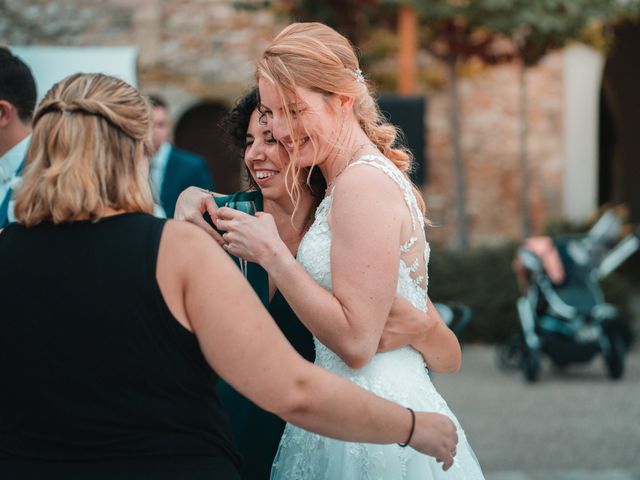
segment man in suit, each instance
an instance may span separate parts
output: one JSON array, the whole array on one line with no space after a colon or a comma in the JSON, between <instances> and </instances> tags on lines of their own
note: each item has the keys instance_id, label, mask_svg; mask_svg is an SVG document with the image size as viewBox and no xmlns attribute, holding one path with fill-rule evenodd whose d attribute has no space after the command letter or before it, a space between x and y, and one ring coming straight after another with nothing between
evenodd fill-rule
<instances>
[{"instance_id":1,"label":"man in suit","mask_svg":"<svg viewBox=\"0 0 640 480\"><path fill-rule=\"evenodd\" d=\"M149 96L152 107L152 118L153 122L152 139L152 146L155 152L150 161L150 180L156 202L164 211L167 217L173 217L176 202L180 193L189 186L196 186L208 190L214 190L214 184L208 168L203 158L195 154L177 148L169 143L171 124L166 102L156 96Z\"/></svg>"},{"instance_id":2,"label":"man in suit","mask_svg":"<svg viewBox=\"0 0 640 480\"><path fill-rule=\"evenodd\" d=\"M31 136L31 121L35 106L37 96L35 82L29 67L19 58L13 55L7 47L0 47L0 230L14 220L12 195L19 182L19 176L23 166Z\"/></svg>"}]
</instances>

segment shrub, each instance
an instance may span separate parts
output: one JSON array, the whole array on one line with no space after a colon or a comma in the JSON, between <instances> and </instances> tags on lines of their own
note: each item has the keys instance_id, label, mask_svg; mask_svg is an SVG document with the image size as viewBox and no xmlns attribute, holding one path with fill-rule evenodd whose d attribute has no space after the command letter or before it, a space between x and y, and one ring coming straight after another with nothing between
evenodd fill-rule
<instances>
[{"instance_id":1,"label":"shrub","mask_svg":"<svg viewBox=\"0 0 640 480\"><path fill-rule=\"evenodd\" d=\"M429 290L431 300L439 302L462 302L472 309L472 321L462 334L463 341L479 341L491 343L505 341L517 327L516 301L518 297L518 288L515 274L511 266L516 246L510 244L496 248L480 248L465 254L448 251L432 251L429 269Z\"/></svg>"}]
</instances>

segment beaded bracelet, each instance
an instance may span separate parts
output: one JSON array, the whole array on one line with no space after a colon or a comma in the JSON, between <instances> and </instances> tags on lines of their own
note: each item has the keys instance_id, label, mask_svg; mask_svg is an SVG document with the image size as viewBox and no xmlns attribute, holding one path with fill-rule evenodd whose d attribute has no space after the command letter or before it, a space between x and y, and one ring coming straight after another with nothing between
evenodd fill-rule
<instances>
[{"instance_id":1,"label":"beaded bracelet","mask_svg":"<svg viewBox=\"0 0 640 480\"><path fill-rule=\"evenodd\" d=\"M407 411L408 409L411 413L412 421L410 432L408 438L405 443L400 444L400 442L398 445L403 448L409 445L409 444L412 439L415 429L416 421L416 417L415 413L413 409L407 407Z\"/></svg>"}]
</instances>

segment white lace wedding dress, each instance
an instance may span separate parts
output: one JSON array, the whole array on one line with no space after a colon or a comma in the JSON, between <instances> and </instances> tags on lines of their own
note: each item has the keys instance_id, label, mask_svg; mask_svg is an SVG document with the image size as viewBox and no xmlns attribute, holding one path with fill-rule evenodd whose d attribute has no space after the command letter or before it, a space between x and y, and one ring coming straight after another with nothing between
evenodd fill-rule
<instances>
[{"instance_id":1,"label":"white lace wedding dress","mask_svg":"<svg viewBox=\"0 0 640 480\"><path fill-rule=\"evenodd\" d=\"M417 351L408 347L389 352L376 354L366 366L360 369L351 369L331 350L314 338L316 353L316 364L341 376L383 397L418 411L429 411L441 413L450 417L457 427L459 440L454 464L446 473L435 460L408 447L345 442L321 436L287 423L272 469L271 480L427 480L431 479L480 480L484 478L477 460L458 421L431 382L423 359ZM430 251L424 235L424 221L409 183L401 172L387 159L381 156L365 155L348 166L367 165L380 169L395 181L403 191L405 201L411 213L413 233L407 241L399 246L401 254L397 292L423 311L427 310L427 267ZM330 255L332 235L327 219L333 198L328 194L318 207L315 220L299 246L297 258L308 273L321 285L329 291L332 287Z\"/></svg>"}]
</instances>

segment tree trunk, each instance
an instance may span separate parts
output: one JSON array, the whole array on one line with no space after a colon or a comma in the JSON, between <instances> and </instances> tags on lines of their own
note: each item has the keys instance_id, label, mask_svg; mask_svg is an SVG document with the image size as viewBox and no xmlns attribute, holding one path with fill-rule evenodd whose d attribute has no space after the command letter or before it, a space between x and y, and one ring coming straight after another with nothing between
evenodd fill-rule
<instances>
[{"instance_id":1,"label":"tree trunk","mask_svg":"<svg viewBox=\"0 0 640 480\"><path fill-rule=\"evenodd\" d=\"M411 95L415 93L416 63L417 41L417 16L415 10L411 7L407 5L400 5L398 15L398 33L399 41L398 56L399 70L398 93L402 95Z\"/></svg>"},{"instance_id":2,"label":"tree trunk","mask_svg":"<svg viewBox=\"0 0 640 480\"><path fill-rule=\"evenodd\" d=\"M521 208L522 234L524 238L528 237L532 234L531 214L530 216L529 185L530 181L529 176L528 143L528 134L529 126L528 122L527 83L527 67L523 59L521 59L519 71L520 90L519 93L520 139L519 146L519 155L521 175Z\"/></svg>"},{"instance_id":3,"label":"tree trunk","mask_svg":"<svg viewBox=\"0 0 640 480\"><path fill-rule=\"evenodd\" d=\"M459 97L456 67L457 63L457 58L453 55L448 58L447 63L450 87L450 106L449 113L451 141L453 152L453 174L454 178L456 231L456 249L462 252L466 252L469 247L469 243L466 219L466 189L464 160L462 155L461 142L461 129L459 115Z\"/></svg>"}]
</instances>

